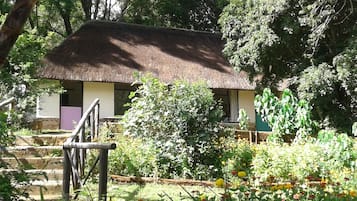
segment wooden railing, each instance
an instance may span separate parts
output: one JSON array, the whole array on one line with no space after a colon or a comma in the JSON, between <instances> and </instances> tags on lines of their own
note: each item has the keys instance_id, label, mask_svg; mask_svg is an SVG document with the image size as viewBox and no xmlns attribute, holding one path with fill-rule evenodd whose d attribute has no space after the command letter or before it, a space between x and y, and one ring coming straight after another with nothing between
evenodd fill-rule
<instances>
[{"instance_id":1,"label":"wooden railing","mask_svg":"<svg viewBox=\"0 0 357 201\"><path fill-rule=\"evenodd\" d=\"M97 143L92 141L99 137L99 99L96 99L84 114L76 127L72 133L71 137L66 140L63 145L64 164L63 171L63 199L67 201L71 199L70 190L71 177L72 179L72 186L75 193L72 199L76 199L80 189L86 182L91 175L98 162L100 166L99 171L99 200L106 200L107 188L107 176L108 150L117 148L115 143ZM87 173L85 175L86 157L88 149L96 149L100 150L99 155Z\"/></svg>"},{"instance_id":2,"label":"wooden railing","mask_svg":"<svg viewBox=\"0 0 357 201\"><path fill-rule=\"evenodd\" d=\"M0 103L0 108L5 106L8 105L10 107L12 107L14 102L15 102L15 98L13 97L11 98L10 98L6 100L4 100L4 101Z\"/></svg>"},{"instance_id":3,"label":"wooden railing","mask_svg":"<svg viewBox=\"0 0 357 201\"><path fill-rule=\"evenodd\" d=\"M14 97L7 99L1 102L0 103L0 112L2 108L6 106L8 107L7 119L7 123L10 124L11 124L11 112L14 108L15 102L17 100Z\"/></svg>"}]
</instances>

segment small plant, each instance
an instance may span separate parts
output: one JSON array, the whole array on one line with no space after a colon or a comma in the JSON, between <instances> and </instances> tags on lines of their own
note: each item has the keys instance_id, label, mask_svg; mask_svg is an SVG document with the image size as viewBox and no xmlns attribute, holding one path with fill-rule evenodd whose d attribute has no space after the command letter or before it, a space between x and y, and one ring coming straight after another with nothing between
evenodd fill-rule
<instances>
[{"instance_id":1,"label":"small plant","mask_svg":"<svg viewBox=\"0 0 357 201\"><path fill-rule=\"evenodd\" d=\"M269 88L265 88L262 95L256 95L254 102L256 110L261 116L264 121L267 122L272 129L273 133L272 138L273 136L274 141L282 141L284 136L292 136L296 135L295 138L297 140L305 139L310 135L314 134L317 124L311 118L311 107L306 101L302 100L298 100L292 93L289 89L284 90L280 100L273 94Z\"/></svg>"},{"instance_id":2,"label":"small plant","mask_svg":"<svg viewBox=\"0 0 357 201\"><path fill-rule=\"evenodd\" d=\"M109 173L112 174L130 176L144 176L157 177L159 173L158 172L157 161L156 157L157 151L154 147L153 143L147 140L144 142L140 139L128 136L124 136L121 134L116 134L115 137L115 141L117 145L116 149L109 152Z\"/></svg>"},{"instance_id":3,"label":"small plant","mask_svg":"<svg viewBox=\"0 0 357 201\"><path fill-rule=\"evenodd\" d=\"M247 176L247 173L251 172L252 162L253 158L255 154L253 145L250 145L248 141L244 140L238 140L238 142L237 143L236 140L229 142L224 142L227 143L225 150L226 150L224 154L224 171L225 175L229 178L239 177L242 178Z\"/></svg>"},{"instance_id":4,"label":"small plant","mask_svg":"<svg viewBox=\"0 0 357 201\"><path fill-rule=\"evenodd\" d=\"M21 164L18 163L19 171L9 172L5 171L0 174L0 200L24 200L30 196L25 190L15 187L18 185L26 186L24 187L29 186L32 178L22 169ZM13 156L3 151L4 147L8 146L12 144L15 138L9 131L11 128L7 123L7 117L4 113L0 112L0 158L7 157L13 157ZM8 169L13 168L9 164L2 160L0 160L0 169Z\"/></svg>"},{"instance_id":5,"label":"small plant","mask_svg":"<svg viewBox=\"0 0 357 201\"><path fill-rule=\"evenodd\" d=\"M249 118L245 110L244 109L240 109L239 112L238 122L239 124L239 128L243 130L248 130L249 120Z\"/></svg>"}]
</instances>

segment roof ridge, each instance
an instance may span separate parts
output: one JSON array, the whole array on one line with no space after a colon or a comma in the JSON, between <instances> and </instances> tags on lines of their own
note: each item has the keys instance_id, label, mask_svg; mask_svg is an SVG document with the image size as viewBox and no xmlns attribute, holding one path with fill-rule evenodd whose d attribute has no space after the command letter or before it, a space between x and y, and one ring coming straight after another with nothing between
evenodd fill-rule
<instances>
[{"instance_id":1,"label":"roof ridge","mask_svg":"<svg viewBox=\"0 0 357 201\"><path fill-rule=\"evenodd\" d=\"M172 27L155 26L140 24L130 23L115 21L95 20L91 20L82 25L81 29L82 28L93 25L98 26L96 25L103 26L113 28L113 25L117 25L117 26L134 28L139 29L157 31L172 33L177 32L175 33L198 34L202 34L210 36L219 37L221 38L222 34L219 32L213 32L194 30L182 28Z\"/></svg>"}]
</instances>

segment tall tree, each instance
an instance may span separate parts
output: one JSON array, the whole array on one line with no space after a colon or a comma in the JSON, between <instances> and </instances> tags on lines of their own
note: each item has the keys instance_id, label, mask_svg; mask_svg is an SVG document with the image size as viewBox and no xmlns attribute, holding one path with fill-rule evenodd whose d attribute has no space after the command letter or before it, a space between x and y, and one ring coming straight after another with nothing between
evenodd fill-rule
<instances>
[{"instance_id":1,"label":"tall tree","mask_svg":"<svg viewBox=\"0 0 357 201\"><path fill-rule=\"evenodd\" d=\"M357 0L279 0L275 1L265 0L231 0L229 4L224 10L219 21L222 28L223 36L226 40L224 52L235 69L247 71L252 79L258 75L262 77L260 86L275 86L278 82L291 77L293 82L292 88L299 96L310 101L314 109L314 117L326 125L346 131L351 131L352 122L357 121L357 68L356 64L357 30Z\"/></svg>"},{"instance_id":2,"label":"tall tree","mask_svg":"<svg viewBox=\"0 0 357 201\"><path fill-rule=\"evenodd\" d=\"M124 11L124 21L141 24L145 24L159 26L183 28L206 31L217 31L218 29L217 21L222 10L229 0L199 0L195 1L187 0L149 0L151 1L143 0L129 0Z\"/></svg>"},{"instance_id":3,"label":"tall tree","mask_svg":"<svg viewBox=\"0 0 357 201\"><path fill-rule=\"evenodd\" d=\"M15 44L16 40L21 33L24 25L28 18L30 14L32 9L36 2L36 0L17 0L9 14L8 14L4 23L1 28L0 33L0 70L6 61L6 58L10 51L12 46Z\"/></svg>"}]
</instances>

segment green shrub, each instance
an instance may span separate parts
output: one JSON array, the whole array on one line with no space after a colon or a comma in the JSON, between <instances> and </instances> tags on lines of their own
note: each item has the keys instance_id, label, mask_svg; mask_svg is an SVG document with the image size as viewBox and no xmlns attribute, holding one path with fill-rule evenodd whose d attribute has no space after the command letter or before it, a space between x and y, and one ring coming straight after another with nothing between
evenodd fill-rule
<instances>
[{"instance_id":1,"label":"green shrub","mask_svg":"<svg viewBox=\"0 0 357 201\"><path fill-rule=\"evenodd\" d=\"M322 154L320 147L313 144L306 143L302 145L298 144L290 145L285 144L283 145L264 145L260 146L257 150L256 156L253 160L254 175L262 180L269 180L273 179L279 181L283 181L296 180L303 181L307 176L320 174L319 164L320 154Z\"/></svg>"},{"instance_id":2,"label":"green shrub","mask_svg":"<svg viewBox=\"0 0 357 201\"><path fill-rule=\"evenodd\" d=\"M341 170L345 168L348 168L353 170L356 166L357 161L357 154L354 148L354 144L357 144L346 134L338 134L333 131L325 130L321 130L318 134L318 138L317 142L321 147L323 151L321 158L325 159L319 164L323 170L323 176L328 177L331 171L336 171Z\"/></svg>"},{"instance_id":3,"label":"green shrub","mask_svg":"<svg viewBox=\"0 0 357 201\"><path fill-rule=\"evenodd\" d=\"M333 131L326 131L324 130L319 132L317 140L311 140L310 142L278 145L279 144L273 144L259 145L252 163L254 175L262 180L270 181L273 177L275 181L286 181L295 180L301 182L308 178L324 178L336 182L343 183L344 188L354 187L352 186L357 184L357 174L355 174L357 165L357 160L356 143L349 137L345 134L337 134Z\"/></svg>"},{"instance_id":4,"label":"green shrub","mask_svg":"<svg viewBox=\"0 0 357 201\"><path fill-rule=\"evenodd\" d=\"M314 133L316 128L316 123L311 118L311 106L306 101L302 100L298 100L292 93L289 89L285 89L283 92L280 100L273 94L269 88L265 88L262 95L256 95L254 102L256 110L265 122L267 122L272 129L273 134L268 137L274 141L282 141L282 137L288 135L296 135L296 139L304 139Z\"/></svg>"},{"instance_id":5,"label":"green shrub","mask_svg":"<svg viewBox=\"0 0 357 201\"><path fill-rule=\"evenodd\" d=\"M255 149L254 145L249 144L249 142L245 140L238 140L234 139L232 140L227 140L225 143L224 153L223 164L225 166L224 170L225 176L226 174L229 178L233 178L237 176L238 172L243 171L248 174L251 171L252 163L253 158L255 154Z\"/></svg>"},{"instance_id":6,"label":"green shrub","mask_svg":"<svg viewBox=\"0 0 357 201\"><path fill-rule=\"evenodd\" d=\"M158 175L157 163L156 156L157 152L153 146L153 144L146 139L145 144L141 139L133 138L129 136L124 136L120 134L115 135L115 140L117 147L116 149L109 152L109 173L112 174L130 176L147 176L154 177Z\"/></svg>"},{"instance_id":7,"label":"green shrub","mask_svg":"<svg viewBox=\"0 0 357 201\"><path fill-rule=\"evenodd\" d=\"M239 116L238 118L239 128L243 130L248 130L249 122L249 118L245 110L243 109L239 109Z\"/></svg>"},{"instance_id":8,"label":"green shrub","mask_svg":"<svg viewBox=\"0 0 357 201\"><path fill-rule=\"evenodd\" d=\"M0 200L24 200L29 196L27 192L22 189L16 188L17 185L29 186L31 179L37 179L35 178L31 178L22 168L21 164L19 162L18 166L19 170L15 172L2 172L0 175ZM9 131L11 127L7 125L7 114L0 112L0 158L7 157L12 157L14 156L7 153L2 150L14 142L15 138ZM0 169L10 169L14 168L4 161L0 159Z\"/></svg>"},{"instance_id":9,"label":"green shrub","mask_svg":"<svg viewBox=\"0 0 357 201\"><path fill-rule=\"evenodd\" d=\"M223 112L221 104L214 99L212 91L203 83L189 84L183 81L178 81L169 86L150 76L140 78L142 85L138 88L136 92L131 94L131 99L130 108L123 116L124 133L147 140L148 139L155 142L155 146L159 151L157 157L161 174L164 177L176 177L201 178L201 179L213 177L220 173L220 163L219 156L222 151L218 147L218 140L220 136L221 128L219 124L223 116Z\"/></svg>"}]
</instances>

